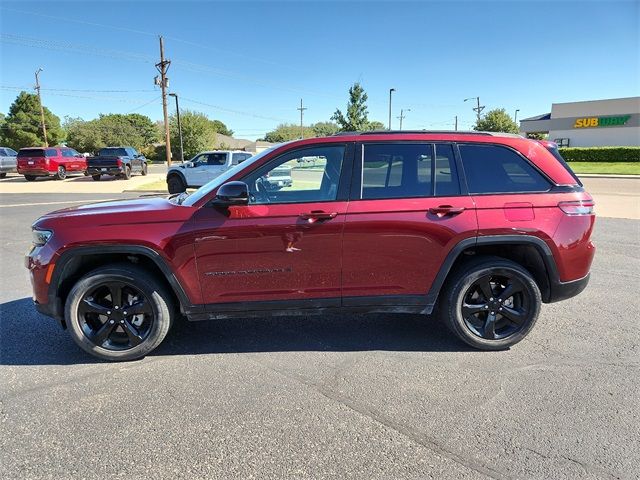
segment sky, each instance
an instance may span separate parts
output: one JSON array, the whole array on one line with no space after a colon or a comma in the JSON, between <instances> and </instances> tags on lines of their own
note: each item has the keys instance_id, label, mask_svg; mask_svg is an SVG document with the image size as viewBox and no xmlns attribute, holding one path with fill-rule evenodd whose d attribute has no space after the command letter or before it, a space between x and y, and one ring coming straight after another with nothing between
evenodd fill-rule
<instances>
[{"instance_id":1,"label":"sky","mask_svg":"<svg viewBox=\"0 0 640 480\"><path fill-rule=\"evenodd\" d=\"M141 113L157 120L162 118L160 91L153 83L159 54L158 36L163 34L169 66L170 90L179 94L180 108L199 111L224 122L238 138L257 139L283 122L300 123L300 99L305 105L304 124L328 120L336 108L345 109L350 85L360 81L368 95L369 119L388 123L389 88L394 88L392 128L398 128L400 109L406 110L402 129L452 129L457 114L460 130L473 127L476 96L487 109L504 108L512 115L519 108L518 119L549 112L552 103L640 96L640 1L482 1L362 2L330 1L246 2L128 1L16 2L0 1L0 112L6 113L19 91L33 89L35 71L40 68L43 103L57 115L92 119L103 113Z\"/></svg>"}]
</instances>

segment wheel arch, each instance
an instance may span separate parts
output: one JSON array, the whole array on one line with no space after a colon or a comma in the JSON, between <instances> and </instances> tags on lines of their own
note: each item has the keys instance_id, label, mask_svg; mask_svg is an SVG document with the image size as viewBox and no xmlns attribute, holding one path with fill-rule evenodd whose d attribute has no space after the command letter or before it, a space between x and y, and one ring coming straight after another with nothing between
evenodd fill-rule
<instances>
[{"instance_id":1,"label":"wheel arch","mask_svg":"<svg viewBox=\"0 0 640 480\"><path fill-rule=\"evenodd\" d=\"M451 249L437 274L427 295L427 313L430 313L436 304L440 293L450 275L455 269L464 264L467 259L476 255L493 255L514 261L530 271L539 287L542 295L543 303L551 301L551 292L554 285L559 283L559 276L555 260L549 246L541 238L525 235L497 235L493 236L475 237L462 240Z\"/></svg>"},{"instance_id":2,"label":"wheel arch","mask_svg":"<svg viewBox=\"0 0 640 480\"><path fill-rule=\"evenodd\" d=\"M185 291L162 256L152 248L140 245L103 245L101 246L85 246L72 248L62 253L56 262L56 266L49 287L49 302L53 305L54 315L64 326L64 306L66 299L74 284L84 275L94 269L120 261L128 262L142 267L156 274L158 279L162 282L173 295L173 300L183 314L194 309Z\"/></svg>"},{"instance_id":3,"label":"wheel arch","mask_svg":"<svg viewBox=\"0 0 640 480\"><path fill-rule=\"evenodd\" d=\"M170 177L175 176L179 177L181 179L185 186L188 186L185 175L181 172L177 170L172 170L167 173L166 181L167 180L168 181Z\"/></svg>"}]
</instances>

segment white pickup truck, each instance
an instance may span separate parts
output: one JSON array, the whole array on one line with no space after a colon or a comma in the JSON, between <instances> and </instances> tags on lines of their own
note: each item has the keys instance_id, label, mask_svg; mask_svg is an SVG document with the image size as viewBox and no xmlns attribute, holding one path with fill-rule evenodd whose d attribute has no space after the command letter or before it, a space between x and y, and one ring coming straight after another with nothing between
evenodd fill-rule
<instances>
[{"instance_id":1,"label":"white pickup truck","mask_svg":"<svg viewBox=\"0 0 640 480\"><path fill-rule=\"evenodd\" d=\"M169 193L179 193L183 192L188 188L194 188L202 186L232 167L244 161L253 155L247 152L239 151L218 150L203 152L198 154L190 160L178 165L169 168L166 179Z\"/></svg>"}]
</instances>

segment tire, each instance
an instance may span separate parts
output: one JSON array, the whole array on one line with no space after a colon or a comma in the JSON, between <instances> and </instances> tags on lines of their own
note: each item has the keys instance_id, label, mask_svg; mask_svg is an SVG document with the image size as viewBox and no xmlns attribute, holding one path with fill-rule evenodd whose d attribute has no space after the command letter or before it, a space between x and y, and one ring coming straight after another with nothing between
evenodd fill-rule
<instances>
[{"instance_id":1,"label":"tire","mask_svg":"<svg viewBox=\"0 0 640 480\"><path fill-rule=\"evenodd\" d=\"M168 177L167 182L168 190L170 194L175 194L185 192L187 187L182 179L177 175L172 175Z\"/></svg>"},{"instance_id":2,"label":"tire","mask_svg":"<svg viewBox=\"0 0 640 480\"><path fill-rule=\"evenodd\" d=\"M100 181L101 179L101 175L99 174L95 174L97 175L91 175L92 179L95 181Z\"/></svg>"},{"instance_id":3,"label":"tire","mask_svg":"<svg viewBox=\"0 0 640 480\"><path fill-rule=\"evenodd\" d=\"M63 180L66 178L67 174L65 166L59 165L55 177L58 180Z\"/></svg>"},{"instance_id":4,"label":"tire","mask_svg":"<svg viewBox=\"0 0 640 480\"><path fill-rule=\"evenodd\" d=\"M501 350L509 348L520 341L531 331L538 317L542 301L540 291L531 274L519 264L499 257L482 256L462 264L452 275L447 282L441 301L440 316L449 329L468 345L481 350Z\"/></svg>"},{"instance_id":5,"label":"tire","mask_svg":"<svg viewBox=\"0 0 640 480\"><path fill-rule=\"evenodd\" d=\"M124 171L121 178L125 180L129 180L130 179L132 174L131 171L131 167L128 165L126 165Z\"/></svg>"},{"instance_id":6,"label":"tire","mask_svg":"<svg viewBox=\"0 0 640 480\"><path fill-rule=\"evenodd\" d=\"M0 172L0 178L6 178L7 174L6 172L2 172L1 174Z\"/></svg>"},{"instance_id":7,"label":"tire","mask_svg":"<svg viewBox=\"0 0 640 480\"><path fill-rule=\"evenodd\" d=\"M142 166L141 176L146 176L148 173L148 167L146 162L144 162Z\"/></svg>"},{"instance_id":8,"label":"tire","mask_svg":"<svg viewBox=\"0 0 640 480\"><path fill-rule=\"evenodd\" d=\"M37 177L32 175L24 175L25 179L28 181L35 181Z\"/></svg>"},{"instance_id":9,"label":"tire","mask_svg":"<svg viewBox=\"0 0 640 480\"><path fill-rule=\"evenodd\" d=\"M144 269L130 264L117 264L96 269L82 277L73 287L67 298L65 306L65 321L73 340L85 351L101 359L112 361L126 361L142 358L157 347L164 339L172 324L174 309L169 291ZM127 314L126 308L134 308L135 304L146 311L137 315ZM113 303L111 290L120 288L121 301Z\"/></svg>"}]
</instances>

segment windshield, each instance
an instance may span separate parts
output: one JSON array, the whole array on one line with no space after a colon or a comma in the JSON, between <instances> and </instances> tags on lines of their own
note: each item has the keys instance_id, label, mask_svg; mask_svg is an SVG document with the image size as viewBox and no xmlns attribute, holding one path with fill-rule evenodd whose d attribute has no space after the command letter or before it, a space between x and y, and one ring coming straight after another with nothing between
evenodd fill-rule
<instances>
[{"instance_id":1,"label":"windshield","mask_svg":"<svg viewBox=\"0 0 640 480\"><path fill-rule=\"evenodd\" d=\"M239 164L226 171L222 174L201 187L191 194L180 203L183 205L192 206L211 192L234 176L239 172L249 167L257 161L259 160L284 144L282 143L273 146L261 152Z\"/></svg>"}]
</instances>

